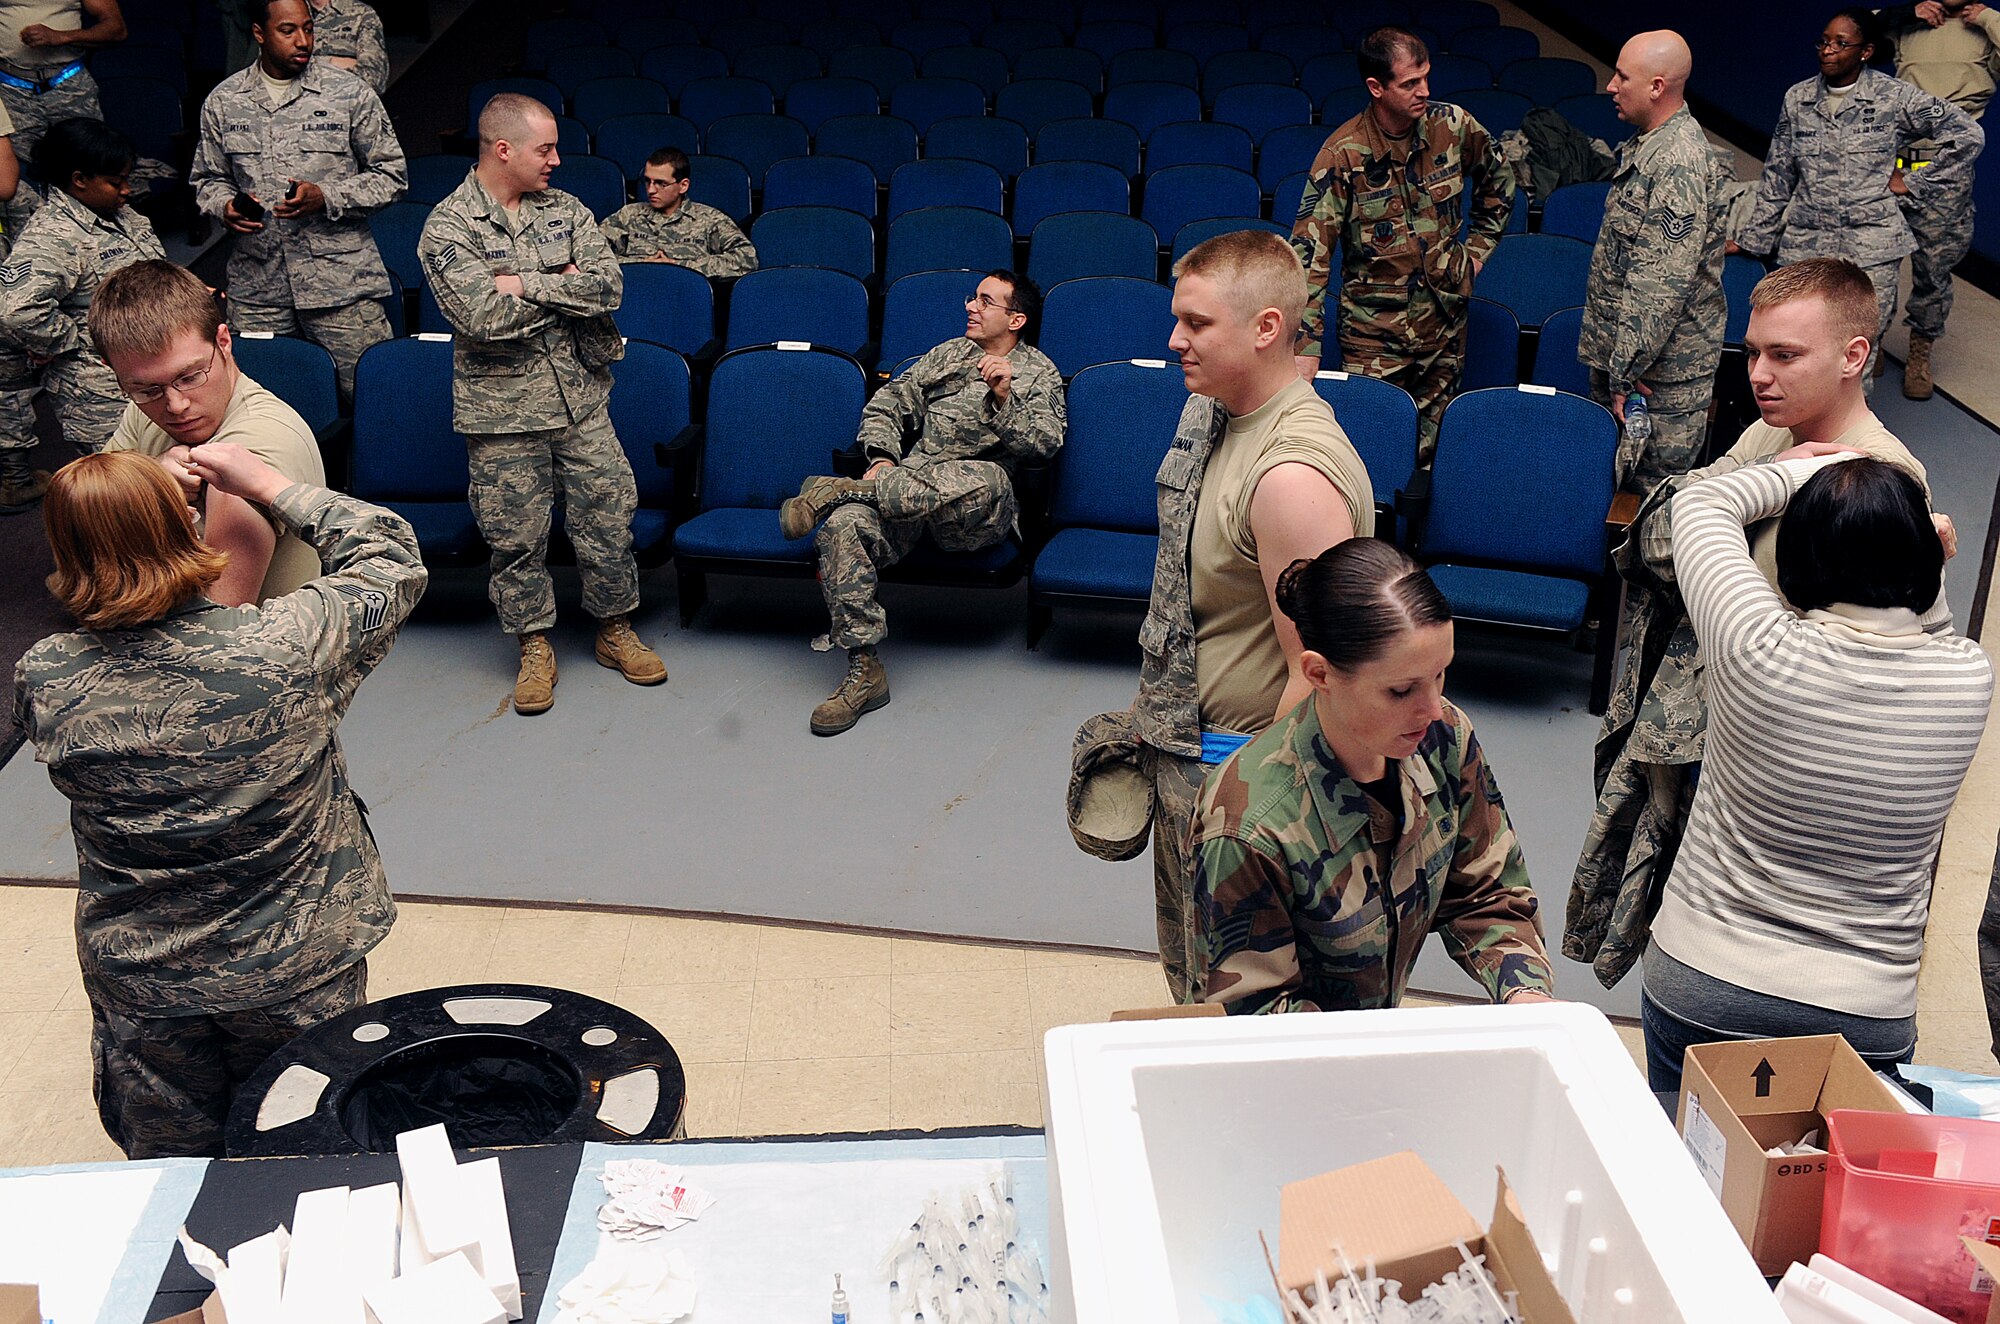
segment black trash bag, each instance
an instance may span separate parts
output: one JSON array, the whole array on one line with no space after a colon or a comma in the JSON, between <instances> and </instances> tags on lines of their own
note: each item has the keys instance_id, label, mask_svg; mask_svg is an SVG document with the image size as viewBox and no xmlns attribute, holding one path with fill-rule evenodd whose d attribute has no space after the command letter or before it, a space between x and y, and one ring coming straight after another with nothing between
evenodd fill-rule
<instances>
[{"instance_id":1,"label":"black trash bag","mask_svg":"<svg viewBox=\"0 0 2000 1324\"><path fill-rule=\"evenodd\" d=\"M342 1123L357 1145L366 1152L392 1153L398 1133L439 1123L445 1124L452 1143L459 1147L533 1144L545 1140L569 1119L582 1097L582 1085L572 1067L540 1044L510 1037L478 1034L447 1037L418 1045L386 1057L362 1075L341 1105Z\"/></svg>"}]
</instances>

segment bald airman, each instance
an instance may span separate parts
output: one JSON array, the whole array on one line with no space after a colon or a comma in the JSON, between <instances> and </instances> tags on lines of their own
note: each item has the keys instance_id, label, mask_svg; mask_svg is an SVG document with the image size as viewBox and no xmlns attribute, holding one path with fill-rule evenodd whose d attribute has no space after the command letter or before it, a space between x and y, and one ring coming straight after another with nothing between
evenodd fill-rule
<instances>
[{"instance_id":1,"label":"bald airman","mask_svg":"<svg viewBox=\"0 0 2000 1324\"><path fill-rule=\"evenodd\" d=\"M1726 316L1721 280L1725 245L1723 190L1729 179L1684 101L1693 61L1685 39L1672 30L1639 33L1624 44L1607 87L1619 116L1637 132L1621 148L1589 274L1578 358L1590 371L1592 394L1623 422L1625 401L1635 391L1646 397L1652 422L1650 440L1629 439L1620 446L1617 471L1621 487L1644 494L1665 477L1690 469L1700 457Z\"/></svg>"}]
</instances>

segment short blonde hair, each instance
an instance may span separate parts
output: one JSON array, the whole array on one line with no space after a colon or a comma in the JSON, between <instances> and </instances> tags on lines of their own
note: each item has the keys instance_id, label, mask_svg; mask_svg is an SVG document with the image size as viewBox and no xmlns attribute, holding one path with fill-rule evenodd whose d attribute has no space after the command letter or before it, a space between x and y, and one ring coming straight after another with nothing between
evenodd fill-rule
<instances>
[{"instance_id":1,"label":"short blonde hair","mask_svg":"<svg viewBox=\"0 0 2000 1324\"><path fill-rule=\"evenodd\" d=\"M1287 345L1300 326L1307 298L1307 280L1298 255L1285 238L1263 230L1241 230L1218 235L1194 247L1176 263L1172 272L1176 279L1195 274L1214 281L1223 288L1225 299L1249 322L1267 308L1274 308L1280 313Z\"/></svg>"},{"instance_id":2,"label":"short blonde hair","mask_svg":"<svg viewBox=\"0 0 2000 1324\"><path fill-rule=\"evenodd\" d=\"M1763 277L1752 289L1749 302L1752 309L1768 308L1815 296L1824 298L1831 320L1843 343L1858 336L1874 343L1880 328L1880 308L1872 281L1861 267L1844 257L1813 257L1785 266Z\"/></svg>"},{"instance_id":3,"label":"short blonde hair","mask_svg":"<svg viewBox=\"0 0 2000 1324\"><path fill-rule=\"evenodd\" d=\"M482 153L489 152L498 141L518 142L525 134L533 118L538 115L554 123L554 114L547 105L535 98L521 93L502 92L489 99L479 114L477 128L479 148Z\"/></svg>"},{"instance_id":4,"label":"short blonde hair","mask_svg":"<svg viewBox=\"0 0 2000 1324\"><path fill-rule=\"evenodd\" d=\"M165 352L180 335L193 330L206 342L213 342L223 321L222 303L214 291L190 271L166 260L150 259L129 264L105 278L92 296L88 317L89 333L99 356L107 359L115 355L149 356Z\"/></svg>"},{"instance_id":5,"label":"short blonde hair","mask_svg":"<svg viewBox=\"0 0 2000 1324\"><path fill-rule=\"evenodd\" d=\"M195 537L183 493L156 461L133 452L110 452L84 456L55 473L43 502L44 521L56 568L46 581L50 590L81 626L92 631L129 628L162 618L182 602L217 582L229 556Z\"/></svg>"}]
</instances>

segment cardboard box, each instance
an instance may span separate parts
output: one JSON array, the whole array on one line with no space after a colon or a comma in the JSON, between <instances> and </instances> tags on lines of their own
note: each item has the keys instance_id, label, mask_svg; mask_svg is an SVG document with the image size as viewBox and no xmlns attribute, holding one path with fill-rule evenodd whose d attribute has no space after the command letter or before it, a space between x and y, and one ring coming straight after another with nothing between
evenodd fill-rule
<instances>
[{"instance_id":1,"label":"cardboard box","mask_svg":"<svg viewBox=\"0 0 2000 1324\"><path fill-rule=\"evenodd\" d=\"M0 1324L42 1324L44 1318L40 1308L38 1286L32 1285L0 1284Z\"/></svg>"},{"instance_id":2,"label":"cardboard box","mask_svg":"<svg viewBox=\"0 0 2000 1324\"><path fill-rule=\"evenodd\" d=\"M2000 1246L1968 1237L1960 1237L1964 1247L1987 1277L2000 1283ZM2000 1324L2000 1291L1996 1291L1985 1317L1985 1324Z\"/></svg>"},{"instance_id":3,"label":"cardboard box","mask_svg":"<svg viewBox=\"0 0 2000 1324\"><path fill-rule=\"evenodd\" d=\"M1677 1126L1690 1154L1764 1275L1781 1276L1793 1262L1806 1263L1819 1248L1827 1156L1771 1157L1765 1151L1816 1130L1822 1149L1827 1143L1825 1112L1841 1108L1886 1112L1904 1111L1892 1090L1876 1076L1839 1035L1699 1044L1687 1049Z\"/></svg>"},{"instance_id":4,"label":"cardboard box","mask_svg":"<svg viewBox=\"0 0 2000 1324\"><path fill-rule=\"evenodd\" d=\"M1416 1302L1425 1288L1459 1269L1463 1263L1455 1243L1462 1241L1475 1256L1482 1254L1502 1293L1516 1292L1523 1324L1576 1324L1529 1233L1503 1172L1499 1172L1491 1225L1485 1229L1418 1155L1407 1150L1282 1187L1279 1278L1283 1287L1307 1297L1321 1272L1330 1283L1344 1276L1336 1245L1356 1267L1372 1261L1378 1276L1399 1281L1405 1301Z\"/></svg>"}]
</instances>

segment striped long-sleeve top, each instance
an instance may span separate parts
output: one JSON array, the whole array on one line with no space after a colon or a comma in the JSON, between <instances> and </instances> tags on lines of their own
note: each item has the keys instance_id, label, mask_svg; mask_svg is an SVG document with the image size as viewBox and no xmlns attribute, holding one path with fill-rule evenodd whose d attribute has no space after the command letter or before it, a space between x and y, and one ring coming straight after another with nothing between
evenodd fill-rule
<instances>
[{"instance_id":1,"label":"striped long-sleeve top","mask_svg":"<svg viewBox=\"0 0 2000 1324\"><path fill-rule=\"evenodd\" d=\"M1914 611L1842 606L1795 616L1750 557L1743 526L1779 514L1805 479L1838 456L1756 465L1689 487L1674 498L1675 568L1702 650L1709 708L1706 756L1689 826L1652 932L1666 954L1712 977L1770 995L1859 1016L1890 1018L1914 1013L1933 862L1947 815L1981 737L1993 686L1993 668L1979 645L1943 629L1928 634Z\"/></svg>"}]
</instances>

